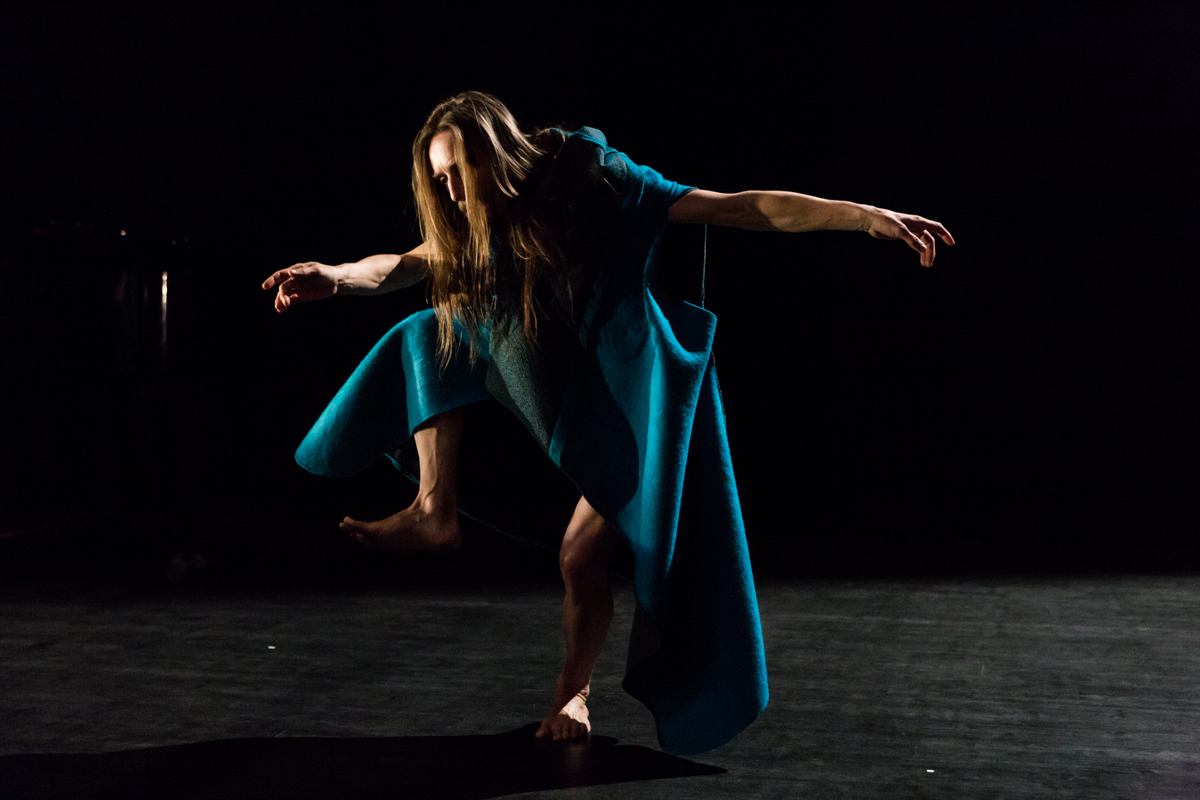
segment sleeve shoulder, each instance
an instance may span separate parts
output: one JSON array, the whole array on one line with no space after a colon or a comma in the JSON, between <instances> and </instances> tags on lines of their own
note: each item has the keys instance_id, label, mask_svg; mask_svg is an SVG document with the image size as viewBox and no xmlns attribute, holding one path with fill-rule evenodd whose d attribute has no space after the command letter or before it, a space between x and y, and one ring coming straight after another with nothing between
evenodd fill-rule
<instances>
[{"instance_id":1,"label":"sleeve shoulder","mask_svg":"<svg viewBox=\"0 0 1200 800\"><path fill-rule=\"evenodd\" d=\"M574 196L578 205L591 206L595 203L606 206L614 206L620 215L656 219L674 202L693 188L667 179L652 168L636 164L625 154L609 146L603 133L595 128L585 127L568 135L559 155L559 165L568 193Z\"/></svg>"}]
</instances>

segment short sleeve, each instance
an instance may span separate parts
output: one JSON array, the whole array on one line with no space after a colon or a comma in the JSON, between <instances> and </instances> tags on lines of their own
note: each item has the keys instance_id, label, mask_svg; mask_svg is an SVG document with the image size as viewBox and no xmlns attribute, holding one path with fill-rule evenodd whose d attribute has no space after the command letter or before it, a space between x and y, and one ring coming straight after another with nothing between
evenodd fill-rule
<instances>
[{"instance_id":1,"label":"short sleeve","mask_svg":"<svg viewBox=\"0 0 1200 800\"><path fill-rule=\"evenodd\" d=\"M654 169L634 163L629 156L609 146L604 134L594 128L584 127L569 136L567 145L574 144L574 149L586 152L588 162L586 170L592 183L598 181L608 186L619 199L620 215L657 219L676 201L694 188L667 179Z\"/></svg>"},{"instance_id":2,"label":"short sleeve","mask_svg":"<svg viewBox=\"0 0 1200 800\"><path fill-rule=\"evenodd\" d=\"M667 222L667 211L674 202L692 188L667 179L653 169L636 164L623 153L609 146L602 132L590 127L568 134L555 155L546 180L541 209L542 218L565 231L566 256L575 275L571 281L580 289L572 292L581 303L596 300L599 285L628 298L640 298L647 285L654 280L655 261L650 255ZM630 331L643 330L645 326L630 322ZM581 319L589 319L592 312L581 312Z\"/></svg>"}]
</instances>

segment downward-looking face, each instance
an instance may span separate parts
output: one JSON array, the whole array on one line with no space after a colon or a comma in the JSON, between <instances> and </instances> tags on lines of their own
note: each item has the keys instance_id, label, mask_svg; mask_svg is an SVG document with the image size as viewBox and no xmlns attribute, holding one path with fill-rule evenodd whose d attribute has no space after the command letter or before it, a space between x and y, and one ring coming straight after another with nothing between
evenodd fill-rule
<instances>
[{"instance_id":1,"label":"downward-looking face","mask_svg":"<svg viewBox=\"0 0 1200 800\"><path fill-rule=\"evenodd\" d=\"M429 153L429 160L431 168L431 177L435 184L440 184L448 194L450 198L465 215L466 211L466 198L462 178L455 157L455 140L452 131L441 131L430 140Z\"/></svg>"}]
</instances>

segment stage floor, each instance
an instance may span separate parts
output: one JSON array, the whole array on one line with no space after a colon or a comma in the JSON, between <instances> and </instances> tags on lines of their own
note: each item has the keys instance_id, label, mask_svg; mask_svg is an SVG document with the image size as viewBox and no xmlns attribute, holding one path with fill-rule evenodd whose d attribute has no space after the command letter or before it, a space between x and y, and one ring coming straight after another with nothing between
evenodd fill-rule
<instances>
[{"instance_id":1,"label":"stage floor","mask_svg":"<svg viewBox=\"0 0 1200 800\"><path fill-rule=\"evenodd\" d=\"M717 751L681 760L658 753L651 716L619 687L633 601L628 585L618 587L616 620L593 685L594 738L579 745L536 743L527 727L540 719L562 657L558 589L542 586L327 594L43 583L7 586L0 599L0 794L6 798L61 797L365 798L370 797L704 798L713 797L1178 798L1200 796L1200 577L760 584L759 590L771 686L771 705L755 725Z\"/></svg>"}]
</instances>

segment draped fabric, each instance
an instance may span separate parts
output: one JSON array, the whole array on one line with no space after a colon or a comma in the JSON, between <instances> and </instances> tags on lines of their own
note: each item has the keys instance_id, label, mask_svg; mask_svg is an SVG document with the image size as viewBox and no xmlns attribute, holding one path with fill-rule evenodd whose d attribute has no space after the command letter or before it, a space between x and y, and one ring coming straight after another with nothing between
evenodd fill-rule
<instances>
[{"instance_id":1,"label":"draped fabric","mask_svg":"<svg viewBox=\"0 0 1200 800\"><path fill-rule=\"evenodd\" d=\"M402 320L373 348L325 410L296 452L299 465L327 477L353 474L404 445L418 425L441 412L493 397L512 412L594 507L628 542L634 554L635 615L623 687L654 713L661 747L672 754L704 753L728 741L757 717L768 701L766 670L755 592L711 352L716 318L704 309L650 291L650 280L668 207L688 190L609 147L600 131L588 128L564 136L539 189L542 202L559 204L569 230L567 253L577 285L577 322L547 326L546 345L529 348L514 321L497 320L483 333L480 359L472 367L462 346L447 369L438 372L436 318L430 309Z\"/></svg>"}]
</instances>

